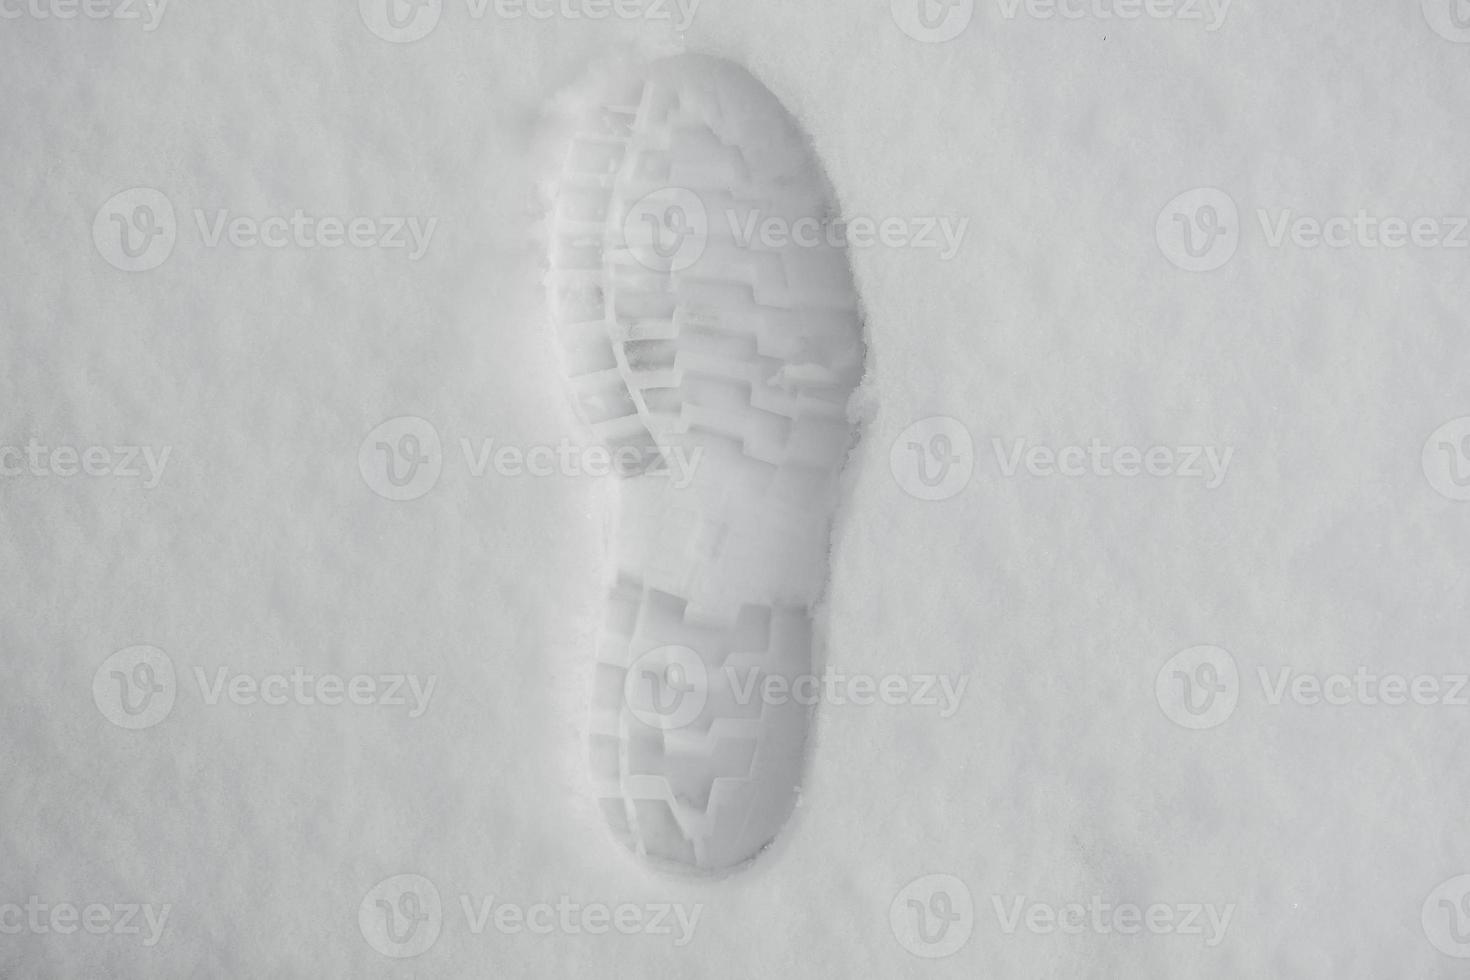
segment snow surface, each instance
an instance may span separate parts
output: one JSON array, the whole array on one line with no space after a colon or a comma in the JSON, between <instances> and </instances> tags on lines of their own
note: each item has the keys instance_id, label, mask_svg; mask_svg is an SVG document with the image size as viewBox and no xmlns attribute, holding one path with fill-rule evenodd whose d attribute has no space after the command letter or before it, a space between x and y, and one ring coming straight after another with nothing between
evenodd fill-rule
<instances>
[{"instance_id":1,"label":"snow surface","mask_svg":"<svg viewBox=\"0 0 1470 980\"><path fill-rule=\"evenodd\" d=\"M1 446L169 447L163 477L0 476L0 928L0 975L8 977L799 976L1420 977L1465 975L1444 927L1470 870L1466 706L1270 703L1257 671L1446 678L1463 672L1468 511L1420 456L1436 429L1470 413L1464 250L1271 246L1257 214L1465 216L1470 49L1418 2L1235 2L1218 31L1185 19L1043 18L982 1L962 35L934 44L906 35L886 2L706 0L681 36L667 22L475 17L454 0L426 38L401 45L373 35L354 3L175 1L151 33L139 21L38 18L12 0L0 28ZM542 287L536 127L545 102L614 50L649 56L683 47L739 60L806 126L848 216L970 218L965 244L950 262L922 248L856 247L851 257L869 318L868 425L834 546L827 661L856 675L968 674L970 687L952 718L915 705L819 708L800 809L770 852L741 874L706 884L647 872L611 840L588 794L584 733L603 556L603 481L472 475L459 440L525 447L585 439L566 401ZM208 246L193 214L438 217L428 251ZM1192 478L1004 475L991 443L1233 447L1219 488ZM460 900L702 905L693 936L471 931ZM429 708L207 702L194 673L435 676ZM1002 927L1014 903L1084 904L1234 907L1225 936ZM911 424L935 415L960 419L974 436L974 477L948 500L917 500L892 473L889 450ZM1215 272L1178 269L1155 233L1166 204L1193 188L1220 188L1239 206L1239 251ZM444 442L439 482L415 501L386 500L358 466L367 433L403 415L428 419ZM121 272L93 241L94 218L113 194L152 187L177 211L177 244L157 269ZM1154 688L1170 657L1206 643L1229 651L1240 671L1234 714L1202 731L1172 722ZM432 881L444 903L438 939L415 959L385 957L358 919L380 881L411 872ZM175 704L155 726L115 725L92 684L110 656L139 644L164 650L177 674ZM959 878L974 902L969 940L946 959L899 937L907 885L931 873ZM46 903L170 905L162 936L17 924L31 895Z\"/></svg>"}]
</instances>

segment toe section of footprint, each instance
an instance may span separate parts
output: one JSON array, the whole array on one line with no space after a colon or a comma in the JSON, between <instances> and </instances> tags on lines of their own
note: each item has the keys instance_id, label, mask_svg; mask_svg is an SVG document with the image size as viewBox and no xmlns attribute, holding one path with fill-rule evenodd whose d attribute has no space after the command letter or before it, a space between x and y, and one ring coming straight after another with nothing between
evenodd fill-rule
<instances>
[{"instance_id":1,"label":"toe section of footprint","mask_svg":"<svg viewBox=\"0 0 1470 980\"><path fill-rule=\"evenodd\" d=\"M770 92L738 65L707 57L681 55L600 79L570 105L559 128L567 137L551 199L549 300L577 413L620 460L614 569L598 651L588 747L595 790L610 826L635 853L665 869L707 873L731 870L751 860L776 837L795 803L803 773L811 704L789 693L815 670L813 610L826 589L832 520L840 501L840 472L856 438L847 405L864 372L862 321L845 249L831 231L837 210L808 138Z\"/></svg>"}]
</instances>

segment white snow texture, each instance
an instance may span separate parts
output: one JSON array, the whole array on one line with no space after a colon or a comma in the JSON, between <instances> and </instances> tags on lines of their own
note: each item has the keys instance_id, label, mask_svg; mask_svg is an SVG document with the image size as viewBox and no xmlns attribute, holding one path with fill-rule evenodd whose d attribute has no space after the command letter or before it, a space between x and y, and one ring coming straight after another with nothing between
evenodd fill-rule
<instances>
[{"instance_id":1,"label":"white snow texture","mask_svg":"<svg viewBox=\"0 0 1470 980\"><path fill-rule=\"evenodd\" d=\"M0 0L0 603L0 977L1456 977L1470 970L1470 713L1464 603L1470 547L1470 292L1462 287L1470 239L1470 21L1459 0L868 0L260 0ZM844 223L795 228L772 197L768 224L709 207L710 235L753 235L751 249L847 251L867 350L847 411L862 434L843 469L820 597L797 590L821 642L809 676L758 690L759 708L798 708L807 728L792 816L756 858L723 876L682 876L628 851L608 829L590 749L623 492L651 475L619 478L567 389L568 354L546 286L557 255L541 192L565 161L549 119L602 73L688 51L748 69L806 135ZM796 390L829 381L822 359L797 358L778 375ZM720 306L683 321L719 332Z\"/></svg>"}]
</instances>

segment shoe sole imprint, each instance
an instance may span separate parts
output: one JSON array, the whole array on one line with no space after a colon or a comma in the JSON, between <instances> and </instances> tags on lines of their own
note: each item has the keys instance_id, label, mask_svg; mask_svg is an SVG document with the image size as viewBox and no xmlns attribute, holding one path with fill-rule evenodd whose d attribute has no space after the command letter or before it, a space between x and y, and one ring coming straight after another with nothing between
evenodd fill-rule
<instances>
[{"instance_id":1,"label":"shoe sole imprint","mask_svg":"<svg viewBox=\"0 0 1470 980\"><path fill-rule=\"evenodd\" d=\"M811 218L829 222L835 209L825 178L803 133L770 92L743 69L717 58L683 55L624 72L568 113L569 143L550 203L550 304L579 414L609 448L654 464L617 482L615 569L597 655L588 749L595 790L609 824L626 844L649 862L674 870L715 873L743 865L774 839L792 811L800 788L810 708L778 693L814 673L813 607L823 595L841 468L857 437L847 405L865 370L862 320L845 249L812 232ZM745 233L766 218L808 222L800 243Z\"/></svg>"}]
</instances>

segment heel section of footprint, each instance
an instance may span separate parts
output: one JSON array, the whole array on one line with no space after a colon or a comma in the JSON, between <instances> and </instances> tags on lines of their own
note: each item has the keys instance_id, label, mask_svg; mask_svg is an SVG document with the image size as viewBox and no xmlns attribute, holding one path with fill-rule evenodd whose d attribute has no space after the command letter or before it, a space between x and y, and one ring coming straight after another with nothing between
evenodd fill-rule
<instances>
[{"instance_id":1,"label":"heel section of footprint","mask_svg":"<svg viewBox=\"0 0 1470 980\"><path fill-rule=\"evenodd\" d=\"M762 696L814 671L813 610L826 588L832 519L840 501L840 471L856 439L848 408L866 362L860 311L845 250L823 234L761 235L762 226L809 231L835 218L833 198L806 136L769 91L739 66L709 57L679 55L599 80L595 93L566 107L564 154L551 196L549 300L578 413L620 459L614 562L596 660L589 752L596 793L608 823L631 849L651 863L674 870L714 873L744 865L776 837L795 805L804 765L810 709L794 699Z\"/></svg>"}]
</instances>

